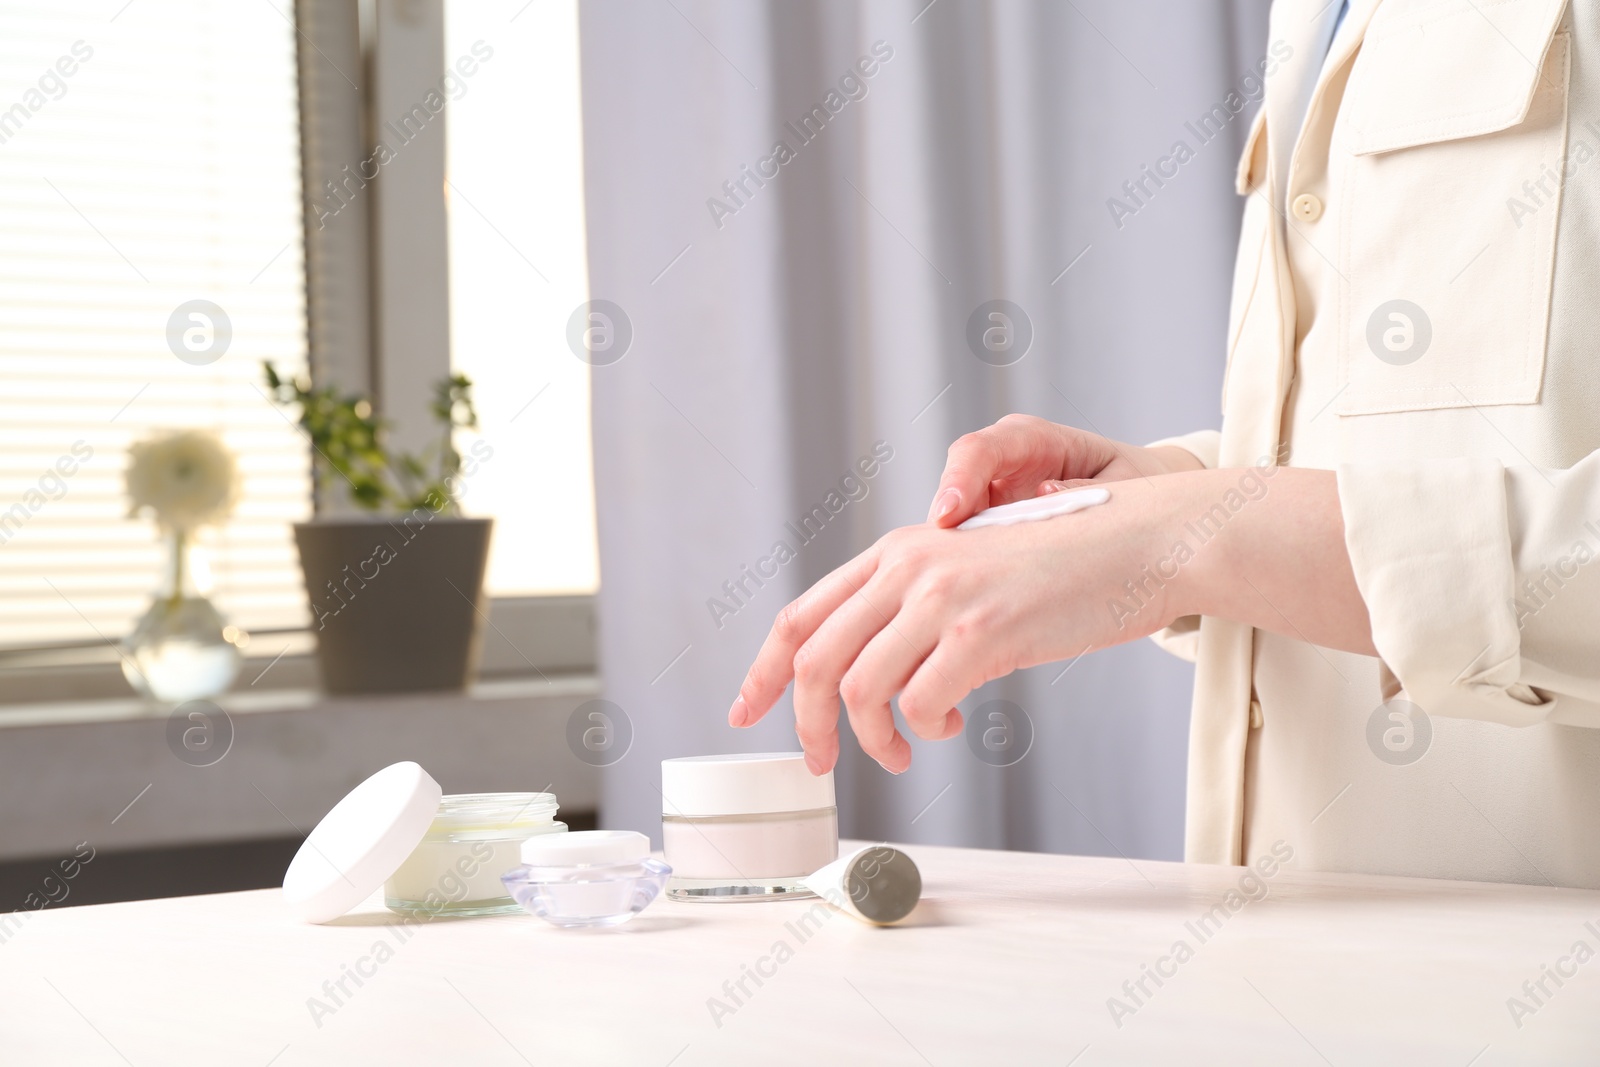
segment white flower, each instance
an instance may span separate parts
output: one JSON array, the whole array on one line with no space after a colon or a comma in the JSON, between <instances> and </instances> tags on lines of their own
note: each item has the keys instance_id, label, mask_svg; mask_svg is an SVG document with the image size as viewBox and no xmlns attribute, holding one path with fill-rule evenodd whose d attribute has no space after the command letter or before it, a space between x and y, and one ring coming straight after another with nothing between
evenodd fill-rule
<instances>
[{"instance_id":1,"label":"white flower","mask_svg":"<svg viewBox=\"0 0 1600 1067\"><path fill-rule=\"evenodd\" d=\"M238 499L240 484L235 457L215 434L200 430L183 430L159 435L131 446L126 481L132 516L149 509L163 528L184 533L225 519Z\"/></svg>"}]
</instances>

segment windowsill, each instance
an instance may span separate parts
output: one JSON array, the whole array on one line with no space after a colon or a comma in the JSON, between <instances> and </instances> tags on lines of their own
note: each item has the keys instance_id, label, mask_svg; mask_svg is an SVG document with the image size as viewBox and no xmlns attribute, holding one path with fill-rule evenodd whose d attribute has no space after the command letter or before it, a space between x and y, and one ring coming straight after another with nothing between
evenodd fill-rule
<instances>
[{"instance_id":1,"label":"windowsill","mask_svg":"<svg viewBox=\"0 0 1600 1067\"><path fill-rule=\"evenodd\" d=\"M210 700L230 716L305 710L317 708L335 709L387 704L429 703L442 708L470 708L475 703L547 697L594 696L600 691L597 676L588 672L551 674L544 678L525 676L480 680L464 692L386 693L335 696L308 689L230 691ZM27 726L116 722L132 720L166 719L173 707L134 696L82 700L48 701L0 705L0 729Z\"/></svg>"},{"instance_id":2,"label":"windowsill","mask_svg":"<svg viewBox=\"0 0 1600 1067\"><path fill-rule=\"evenodd\" d=\"M66 856L78 841L111 851L278 838L306 833L353 786L386 764L414 759L439 781L445 792L553 791L565 813L594 813L599 807L600 773L568 746L568 723L575 709L599 693L599 679L588 673L484 681L467 692L331 697L303 689L225 694L215 702L227 712L232 739L221 758L209 766L193 766L170 733L169 710L132 698L13 705L0 710L0 727L9 727L0 746L0 810L14 813L0 842L0 859Z\"/></svg>"},{"instance_id":3,"label":"windowsill","mask_svg":"<svg viewBox=\"0 0 1600 1067\"><path fill-rule=\"evenodd\" d=\"M0 725L15 724L17 716L48 722L101 717L116 719L148 717L151 709L133 691L125 677L116 646L97 641L79 645L0 649ZM596 639L594 596L494 597L482 636L479 665L479 687L515 684L511 679L546 676L552 680L594 673ZM314 700L319 678L314 631L276 631L257 634L248 647L233 690L215 701L230 712L282 707L297 700Z\"/></svg>"}]
</instances>

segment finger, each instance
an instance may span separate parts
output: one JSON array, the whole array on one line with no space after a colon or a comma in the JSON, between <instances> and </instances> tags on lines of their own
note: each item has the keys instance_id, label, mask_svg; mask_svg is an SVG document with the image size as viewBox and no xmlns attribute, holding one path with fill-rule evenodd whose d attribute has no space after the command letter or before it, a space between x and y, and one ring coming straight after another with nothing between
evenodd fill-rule
<instances>
[{"instance_id":1,"label":"finger","mask_svg":"<svg viewBox=\"0 0 1600 1067\"><path fill-rule=\"evenodd\" d=\"M729 710L729 724L736 727L750 726L759 721L779 698L793 677L795 654L829 615L867 581L876 569L879 549L876 545L819 581L807 592L780 611L756 658L741 685L739 694Z\"/></svg>"},{"instance_id":2,"label":"finger","mask_svg":"<svg viewBox=\"0 0 1600 1067\"><path fill-rule=\"evenodd\" d=\"M842 678L899 607L899 597L880 580L869 580L866 586L833 612L794 656L796 733L807 755L806 764L816 774L825 773L836 765L839 747L838 720Z\"/></svg>"},{"instance_id":3,"label":"finger","mask_svg":"<svg viewBox=\"0 0 1600 1067\"><path fill-rule=\"evenodd\" d=\"M993 479L1005 473L1001 466L1006 457L1001 438L1007 436L998 426L962 436L948 450L946 464L928 516L928 521L947 528L956 524L990 504L988 489Z\"/></svg>"},{"instance_id":4,"label":"finger","mask_svg":"<svg viewBox=\"0 0 1600 1067\"><path fill-rule=\"evenodd\" d=\"M917 636L910 636L905 632L910 623L908 614L903 611L873 637L844 676L840 686L852 729L865 752L892 773L903 773L911 763L910 745L896 728L890 700L907 682L924 659L926 649L932 646L932 638L920 643Z\"/></svg>"},{"instance_id":5,"label":"finger","mask_svg":"<svg viewBox=\"0 0 1600 1067\"><path fill-rule=\"evenodd\" d=\"M949 641L940 641L919 666L904 687L900 697L900 709L908 725L921 739L940 740L953 736L962 729L962 718L955 706L986 680L968 653Z\"/></svg>"},{"instance_id":6,"label":"finger","mask_svg":"<svg viewBox=\"0 0 1600 1067\"><path fill-rule=\"evenodd\" d=\"M1030 486L1042 477L1061 474L1060 442L1053 427L1044 420L1010 416L991 426L960 438L948 449L946 465L927 520L943 527L953 527L983 508L1007 501L1006 490L1014 476L1025 471L1037 472L1027 481ZM993 498L992 488L1001 489L1001 499Z\"/></svg>"}]
</instances>

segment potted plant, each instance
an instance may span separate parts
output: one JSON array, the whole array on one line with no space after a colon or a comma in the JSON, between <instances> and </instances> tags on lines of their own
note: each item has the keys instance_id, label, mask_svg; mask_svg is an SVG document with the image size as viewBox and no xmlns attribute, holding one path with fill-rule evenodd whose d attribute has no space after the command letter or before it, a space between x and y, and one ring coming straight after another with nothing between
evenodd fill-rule
<instances>
[{"instance_id":1,"label":"potted plant","mask_svg":"<svg viewBox=\"0 0 1600 1067\"><path fill-rule=\"evenodd\" d=\"M345 495L369 517L321 518L294 526L324 690L336 694L465 689L476 665L487 602L483 589L493 520L461 516L459 502L465 481L493 452L486 442L478 442L465 459L454 445L454 431L478 426L469 379L459 374L438 382L430 411L441 426L439 436L421 455L393 452L386 442L386 425L364 397L340 394L332 387L313 388L307 379L286 379L265 362L266 382L275 402L298 410L298 423L310 439L318 482Z\"/></svg>"}]
</instances>

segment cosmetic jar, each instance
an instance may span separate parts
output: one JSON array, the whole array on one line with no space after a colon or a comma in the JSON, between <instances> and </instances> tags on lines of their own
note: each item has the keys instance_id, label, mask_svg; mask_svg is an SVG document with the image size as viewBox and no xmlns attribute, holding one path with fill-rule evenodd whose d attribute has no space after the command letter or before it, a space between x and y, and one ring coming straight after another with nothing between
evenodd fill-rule
<instances>
[{"instance_id":1,"label":"cosmetic jar","mask_svg":"<svg viewBox=\"0 0 1600 1067\"><path fill-rule=\"evenodd\" d=\"M282 897L290 911L305 922L326 923L348 913L381 890L387 907L406 916L426 920L442 915L478 915L517 911L518 905L507 893L499 875L520 863L520 845L532 837L565 835L566 825L554 820L556 797L543 792L443 795L440 785L416 762L406 761L387 766L360 783L325 815L300 846L284 876Z\"/></svg>"},{"instance_id":2,"label":"cosmetic jar","mask_svg":"<svg viewBox=\"0 0 1600 1067\"><path fill-rule=\"evenodd\" d=\"M510 792L442 795L436 814L421 841L384 885L385 904L390 910L411 915L483 915L518 911L518 904L507 894L499 876L521 863L520 846L534 837L565 833L566 825L553 819L558 807L555 796L549 793Z\"/></svg>"},{"instance_id":3,"label":"cosmetic jar","mask_svg":"<svg viewBox=\"0 0 1600 1067\"><path fill-rule=\"evenodd\" d=\"M803 880L838 857L837 814L832 773L814 777L806 767L802 753L761 753L667 759L662 764L664 858L674 871L667 884L667 897L687 901L790 899L814 896Z\"/></svg>"},{"instance_id":4,"label":"cosmetic jar","mask_svg":"<svg viewBox=\"0 0 1600 1067\"><path fill-rule=\"evenodd\" d=\"M532 838L523 842L519 850L522 864L500 876L505 888L519 906L559 927L614 926L633 918L658 896L672 870L666 863L651 857L648 836L630 831L582 831Z\"/></svg>"}]
</instances>

